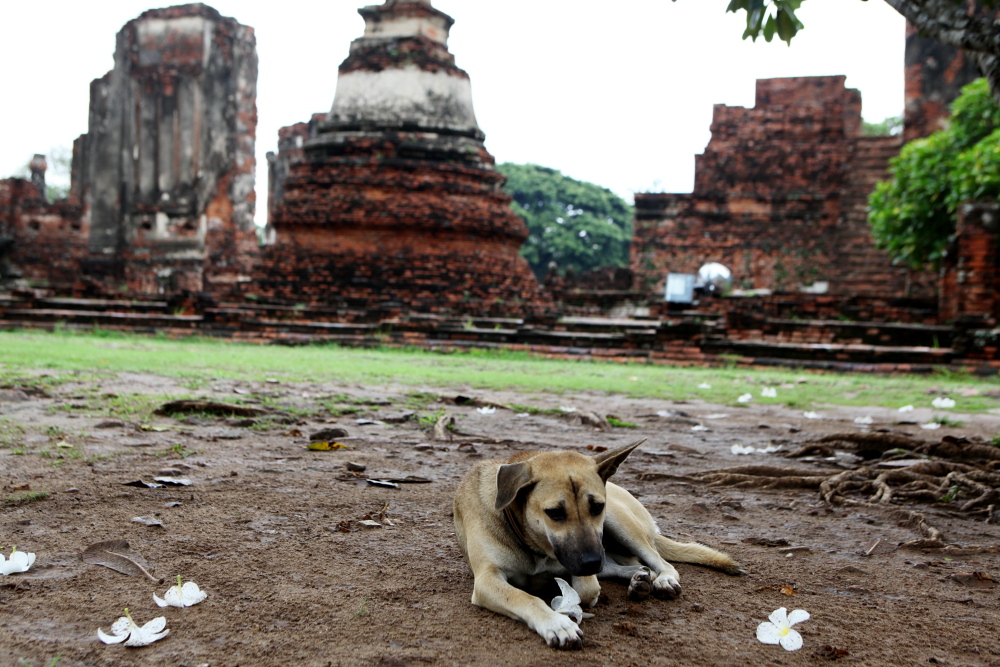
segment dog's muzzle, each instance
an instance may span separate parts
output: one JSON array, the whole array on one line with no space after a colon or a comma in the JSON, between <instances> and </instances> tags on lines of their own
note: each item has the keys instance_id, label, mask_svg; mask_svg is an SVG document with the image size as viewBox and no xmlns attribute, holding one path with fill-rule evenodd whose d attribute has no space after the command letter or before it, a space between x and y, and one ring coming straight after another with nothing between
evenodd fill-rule
<instances>
[{"instance_id":1,"label":"dog's muzzle","mask_svg":"<svg viewBox=\"0 0 1000 667\"><path fill-rule=\"evenodd\" d=\"M563 552L556 548L555 553L558 560L571 576L585 576L596 575L602 570L604 563L604 553L603 549L598 551L594 550L577 551L575 550Z\"/></svg>"}]
</instances>

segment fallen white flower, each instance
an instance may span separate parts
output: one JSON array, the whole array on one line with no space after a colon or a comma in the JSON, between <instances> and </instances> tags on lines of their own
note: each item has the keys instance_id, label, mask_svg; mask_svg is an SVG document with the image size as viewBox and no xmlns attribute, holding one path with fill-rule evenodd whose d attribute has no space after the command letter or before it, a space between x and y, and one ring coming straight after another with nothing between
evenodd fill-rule
<instances>
[{"instance_id":1,"label":"fallen white flower","mask_svg":"<svg viewBox=\"0 0 1000 667\"><path fill-rule=\"evenodd\" d=\"M163 599L159 598L155 593L153 594L154 602L160 607L172 606L175 607L188 607L199 603L207 597L207 593L201 591L197 584L191 581L182 584L181 576L177 575L177 585L170 587L166 592Z\"/></svg>"},{"instance_id":2,"label":"fallen white flower","mask_svg":"<svg viewBox=\"0 0 1000 667\"><path fill-rule=\"evenodd\" d=\"M767 454L776 452L780 450L780 447L774 445L770 445L765 448L757 448L755 452L760 453Z\"/></svg>"},{"instance_id":3,"label":"fallen white flower","mask_svg":"<svg viewBox=\"0 0 1000 667\"><path fill-rule=\"evenodd\" d=\"M561 578L554 578L559 587L562 595L554 597L551 602L551 606L554 611L568 616L574 620L578 624L582 621L584 614L581 605L581 599L579 595L571 585Z\"/></svg>"},{"instance_id":4,"label":"fallen white flower","mask_svg":"<svg viewBox=\"0 0 1000 667\"><path fill-rule=\"evenodd\" d=\"M738 397L737 401L740 403L747 403L751 401L753 397L751 393L746 393Z\"/></svg>"},{"instance_id":5,"label":"fallen white flower","mask_svg":"<svg viewBox=\"0 0 1000 667\"><path fill-rule=\"evenodd\" d=\"M812 411L808 411L803 413L803 417L807 418L808 419L818 419L822 417L816 412Z\"/></svg>"},{"instance_id":6,"label":"fallen white flower","mask_svg":"<svg viewBox=\"0 0 1000 667\"><path fill-rule=\"evenodd\" d=\"M703 425L699 424L694 426L693 427L692 425L691 430L696 432L709 431L710 429Z\"/></svg>"},{"instance_id":7,"label":"fallen white flower","mask_svg":"<svg viewBox=\"0 0 1000 667\"><path fill-rule=\"evenodd\" d=\"M928 422L930 423L920 424L920 428L927 430L938 430L942 425L938 422Z\"/></svg>"},{"instance_id":8,"label":"fallen white flower","mask_svg":"<svg viewBox=\"0 0 1000 667\"><path fill-rule=\"evenodd\" d=\"M761 396L767 398L777 398L777 393L776 388L770 387L764 387L761 391Z\"/></svg>"},{"instance_id":9,"label":"fallen white flower","mask_svg":"<svg viewBox=\"0 0 1000 667\"><path fill-rule=\"evenodd\" d=\"M912 405L907 405L898 409L898 412L902 413L906 412L910 412L914 410L914 406Z\"/></svg>"},{"instance_id":10,"label":"fallen white flower","mask_svg":"<svg viewBox=\"0 0 1000 667\"><path fill-rule=\"evenodd\" d=\"M737 455L747 455L752 454L756 451L754 447L739 445L741 444L734 444L731 448L732 454Z\"/></svg>"},{"instance_id":11,"label":"fallen white flower","mask_svg":"<svg viewBox=\"0 0 1000 667\"><path fill-rule=\"evenodd\" d=\"M698 385L699 390L700 389L711 389L711 385L707 383L702 383Z\"/></svg>"},{"instance_id":12,"label":"fallen white flower","mask_svg":"<svg viewBox=\"0 0 1000 667\"><path fill-rule=\"evenodd\" d=\"M862 417L857 417L853 420L855 424L864 425L869 425L873 423L873 420L871 416L864 416Z\"/></svg>"},{"instance_id":13,"label":"fallen white flower","mask_svg":"<svg viewBox=\"0 0 1000 667\"><path fill-rule=\"evenodd\" d=\"M810 619L810 615L804 610L794 610L789 614L785 613L787 608L783 607L774 611L769 617L769 621L763 622L758 626L756 633L757 638L761 643L770 644L778 644L788 651L800 650L803 644L801 635L790 627L796 624Z\"/></svg>"},{"instance_id":14,"label":"fallen white flower","mask_svg":"<svg viewBox=\"0 0 1000 667\"><path fill-rule=\"evenodd\" d=\"M941 409L949 409L955 407L956 403L953 399L946 397L936 397L932 402L933 407Z\"/></svg>"},{"instance_id":15,"label":"fallen white flower","mask_svg":"<svg viewBox=\"0 0 1000 667\"><path fill-rule=\"evenodd\" d=\"M26 572L32 565L35 561L36 557L34 553L18 552L15 547L12 547L12 551L10 557L6 559L1 553L0 556L0 574L5 575Z\"/></svg>"},{"instance_id":16,"label":"fallen white flower","mask_svg":"<svg viewBox=\"0 0 1000 667\"><path fill-rule=\"evenodd\" d=\"M496 411L496 407L490 406L485 406L477 408L477 412L484 415L493 415Z\"/></svg>"},{"instance_id":17,"label":"fallen white flower","mask_svg":"<svg viewBox=\"0 0 1000 667\"><path fill-rule=\"evenodd\" d=\"M576 411L576 407L561 406L560 405L559 410L566 413L571 413Z\"/></svg>"},{"instance_id":18,"label":"fallen white flower","mask_svg":"<svg viewBox=\"0 0 1000 667\"><path fill-rule=\"evenodd\" d=\"M157 617L140 627L132 620L128 608L125 608L125 617L120 617L111 627L111 635L106 634L99 627L97 631L99 639L106 644L116 644L125 641L125 646L130 647L146 646L166 636L170 631L164 629L166 625L165 617Z\"/></svg>"}]
</instances>

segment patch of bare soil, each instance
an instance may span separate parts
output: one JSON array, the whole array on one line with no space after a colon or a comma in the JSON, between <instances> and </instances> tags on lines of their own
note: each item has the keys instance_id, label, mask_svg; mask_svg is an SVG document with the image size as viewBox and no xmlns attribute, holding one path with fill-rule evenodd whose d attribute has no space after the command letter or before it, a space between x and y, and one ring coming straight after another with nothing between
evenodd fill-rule
<instances>
[{"instance_id":1,"label":"patch of bare soil","mask_svg":"<svg viewBox=\"0 0 1000 667\"><path fill-rule=\"evenodd\" d=\"M996 503L967 504L985 490L933 474L925 495L898 493L902 478L889 480L893 498L871 501L883 451L868 459L842 437L793 459L785 456L828 435L867 432L938 443L943 435L989 438L999 426L996 416L953 416L966 424L927 433L890 410L867 409L875 423L864 428L852 423L857 411L829 408L819 420L776 406L733 407L589 395L575 397L497 393L454 404L455 392L415 396L410 389L221 382L194 393L203 401L233 401L277 413L228 415L212 404L186 416L175 412L144 422L110 422L99 406L125 396L189 393L166 379L125 374L115 381L62 386L50 396L7 387L0 415L16 442L0 449L0 548L34 552L38 558L30 572L0 577L0 664L47 666L57 654L59 667L102 665L287 665L548 664L682 665L815 664L832 660L859 665L1000 665L1000 554L987 548L1000 543ZM452 494L462 474L481 458L506 458L518 450L613 447L641 438L649 441L623 465L615 480L638 496L669 536L706 543L734 555L748 570L742 578L679 564L684 594L675 601L628 602L624 583L606 582L594 618L583 620L584 649L558 654L523 624L470 605L473 580L455 542L451 517ZM828 503L816 485L733 485L709 473L753 464L826 479L854 470ZM96 542L124 539L167 583L159 584L81 561L81 552ZM127 606L139 624L164 614L170 635L146 648L103 645L95 633L120 617ZM808 610L812 619L799 625L805 647L794 653L756 641L755 628L777 607ZM193 608L158 608L153 602L179 574L208 591L208 599ZM191 485L143 488L123 483L169 476L187 478ZM577 408L567 416L488 407L513 403L547 409ZM907 511L938 531L942 548L926 548L925 535ZM585 411L636 425L607 428ZM734 455L732 445L779 451ZM947 461L926 450L912 457Z\"/></svg>"}]
</instances>

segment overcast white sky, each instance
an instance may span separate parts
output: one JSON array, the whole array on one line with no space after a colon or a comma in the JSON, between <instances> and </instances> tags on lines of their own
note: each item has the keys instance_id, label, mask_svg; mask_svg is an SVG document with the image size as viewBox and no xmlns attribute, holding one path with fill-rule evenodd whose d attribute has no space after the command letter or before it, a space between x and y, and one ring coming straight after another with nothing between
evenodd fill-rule
<instances>
[{"instance_id":1,"label":"overcast white sky","mask_svg":"<svg viewBox=\"0 0 1000 667\"><path fill-rule=\"evenodd\" d=\"M849 86L862 90L865 119L874 122L903 112L904 20L881 0L807 0L798 14L806 27L789 48L782 43L742 42L743 16L724 13L729 0L502 0L435 0L434 5L457 19L449 43L458 65L470 73L477 117L487 136L486 145L498 161L529 162L556 168L573 177L603 185L630 199L633 191L689 192L693 185L694 156L708 143L713 104L753 106L756 78L845 74ZM0 2L0 176L16 172L34 153L71 145L74 138L87 130L89 83L111 68L116 34L125 23L150 7L167 5L153 0L48 0L44 2ZM258 224L265 223L266 151L275 149L277 129L331 108L338 66L364 25L356 8L378 0L216 0L208 4L256 29L259 59L257 157Z\"/></svg>"}]
</instances>

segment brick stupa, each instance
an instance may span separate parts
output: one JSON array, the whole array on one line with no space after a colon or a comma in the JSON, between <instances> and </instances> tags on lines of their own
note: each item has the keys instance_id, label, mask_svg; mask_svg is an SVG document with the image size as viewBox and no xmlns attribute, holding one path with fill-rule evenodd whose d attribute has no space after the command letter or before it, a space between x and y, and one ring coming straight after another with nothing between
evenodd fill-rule
<instances>
[{"instance_id":1,"label":"brick stupa","mask_svg":"<svg viewBox=\"0 0 1000 667\"><path fill-rule=\"evenodd\" d=\"M510 197L501 190L504 178L495 168L474 115L469 75L457 66L446 45L453 19L426 1L392 0L358 10L366 23L365 34L352 43L349 57L340 65L335 101L329 114L280 130L278 155L269 155L271 174L270 233L273 239L257 290L261 298L356 308L393 308L426 312L515 313L538 298L538 284L526 261L517 254L528 233L522 220L509 209Z\"/></svg>"}]
</instances>

